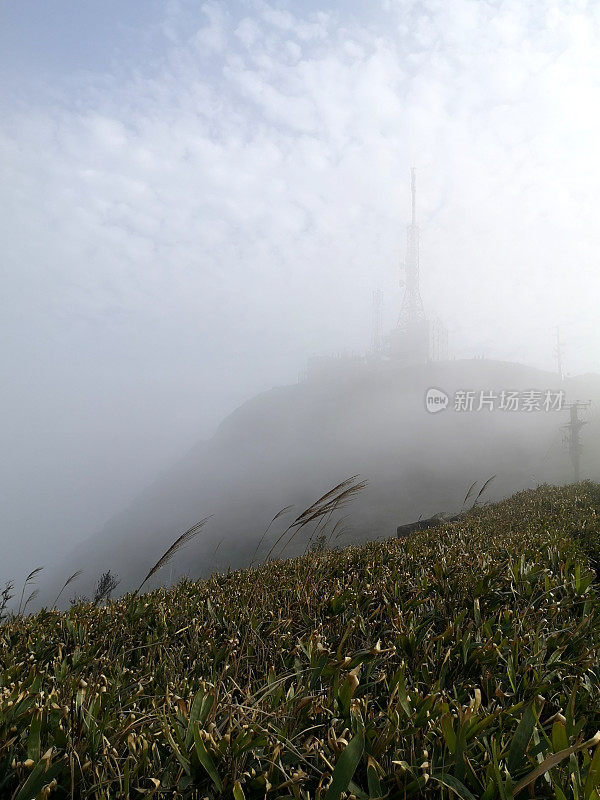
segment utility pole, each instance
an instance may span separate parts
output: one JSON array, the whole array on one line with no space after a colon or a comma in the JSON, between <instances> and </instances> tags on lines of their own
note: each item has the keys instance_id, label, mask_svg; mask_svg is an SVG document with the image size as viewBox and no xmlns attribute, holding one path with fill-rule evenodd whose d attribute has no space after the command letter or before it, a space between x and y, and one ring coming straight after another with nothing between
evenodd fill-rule
<instances>
[{"instance_id":1,"label":"utility pole","mask_svg":"<svg viewBox=\"0 0 600 800\"><path fill-rule=\"evenodd\" d=\"M568 445L569 453L574 470L575 482L579 482L580 478L580 458L582 450L582 446L580 436L580 429L587 423L580 419L578 415L579 410L583 409L590 405L590 401L578 401L563 405L563 409L568 409L570 413L570 421L563 428L566 432L566 440Z\"/></svg>"},{"instance_id":2,"label":"utility pole","mask_svg":"<svg viewBox=\"0 0 600 800\"><path fill-rule=\"evenodd\" d=\"M559 326L556 326L556 340L555 353L557 360L557 371L560 382L564 377L563 371L562 358L562 350L563 346L560 340Z\"/></svg>"},{"instance_id":3,"label":"utility pole","mask_svg":"<svg viewBox=\"0 0 600 800\"><path fill-rule=\"evenodd\" d=\"M372 350L374 354L379 355L382 350L382 314L383 292L378 289L373 291L372 296Z\"/></svg>"}]
</instances>

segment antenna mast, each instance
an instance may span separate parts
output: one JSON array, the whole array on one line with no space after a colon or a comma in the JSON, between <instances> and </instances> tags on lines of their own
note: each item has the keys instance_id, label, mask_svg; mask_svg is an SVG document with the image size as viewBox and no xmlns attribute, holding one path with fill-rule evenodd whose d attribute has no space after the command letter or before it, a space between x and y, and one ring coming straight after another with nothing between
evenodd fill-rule
<instances>
[{"instance_id":1,"label":"antenna mast","mask_svg":"<svg viewBox=\"0 0 600 800\"><path fill-rule=\"evenodd\" d=\"M405 290L398 323L399 327L408 328L424 319L424 314L419 285L419 228L416 221L416 170L413 166L411 170L411 190L412 204L411 223L407 227L407 243L405 267Z\"/></svg>"}]
</instances>

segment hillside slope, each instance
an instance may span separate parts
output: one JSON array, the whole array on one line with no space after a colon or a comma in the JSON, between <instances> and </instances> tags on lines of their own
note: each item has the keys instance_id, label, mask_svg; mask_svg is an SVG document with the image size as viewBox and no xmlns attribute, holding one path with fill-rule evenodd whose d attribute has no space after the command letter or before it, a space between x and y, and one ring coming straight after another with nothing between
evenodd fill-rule
<instances>
[{"instance_id":1,"label":"hillside slope","mask_svg":"<svg viewBox=\"0 0 600 800\"><path fill-rule=\"evenodd\" d=\"M568 455L561 447L561 428L568 416L559 412L457 412L450 408L435 416L424 409L425 389L438 386L451 394L458 390L558 390L556 375L522 365L480 360L425 364L408 368L371 364L331 376L324 375L290 386L275 388L248 401L223 421L213 438L192 448L182 461L167 471L132 505L72 553L67 563L60 564L52 581L58 587L76 569L86 570L77 590L89 593L97 574L108 569L119 574L122 588L134 588L152 563L177 535L206 515L213 515L202 538L172 565L173 575L206 576L212 571L247 565L257 542L273 516L283 507L293 504L298 511L349 475L359 474L370 483L354 503L346 543L390 537L398 524L443 511L458 511L470 484L497 475L485 497L496 499L543 482L562 483L572 478ZM600 376L564 381L567 399L600 398ZM583 476L600 474L600 446L584 448ZM583 431L586 443L592 432L592 424Z\"/></svg>"},{"instance_id":2,"label":"hillside slope","mask_svg":"<svg viewBox=\"0 0 600 800\"><path fill-rule=\"evenodd\" d=\"M402 541L394 540L267 564L261 568L214 576L206 582L183 581L177 587L95 608L88 605L9 622L0 629L0 787L2 795L30 799L51 784L53 797L89 798L151 796L261 798L375 798L596 798L600 771L600 596L596 582L600 550L600 485L588 482L560 488L545 486L472 511L458 523Z\"/></svg>"}]
</instances>

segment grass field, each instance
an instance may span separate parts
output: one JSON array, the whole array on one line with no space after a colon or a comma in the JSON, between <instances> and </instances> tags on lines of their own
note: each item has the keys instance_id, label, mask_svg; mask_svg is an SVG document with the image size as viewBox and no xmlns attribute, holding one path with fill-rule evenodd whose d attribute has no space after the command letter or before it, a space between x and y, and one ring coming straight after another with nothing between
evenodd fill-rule
<instances>
[{"instance_id":1,"label":"grass field","mask_svg":"<svg viewBox=\"0 0 600 800\"><path fill-rule=\"evenodd\" d=\"M266 563L262 566L109 602L103 607L76 605L67 612L48 611L7 621L0 629L0 798L108 798L361 798L549 798L583 800L600 797L600 596L595 580L600 551L600 485L586 482L561 488L543 486L494 505L474 508L459 522L411 537Z\"/></svg>"}]
</instances>

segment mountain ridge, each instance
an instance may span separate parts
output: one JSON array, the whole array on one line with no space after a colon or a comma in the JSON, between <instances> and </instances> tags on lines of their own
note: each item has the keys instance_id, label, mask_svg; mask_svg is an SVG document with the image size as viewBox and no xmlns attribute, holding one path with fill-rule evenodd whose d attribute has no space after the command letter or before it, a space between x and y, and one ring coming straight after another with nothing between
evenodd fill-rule
<instances>
[{"instance_id":1,"label":"mountain ridge","mask_svg":"<svg viewBox=\"0 0 600 800\"><path fill-rule=\"evenodd\" d=\"M538 463L560 426L567 422L567 416L558 412L456 412L450 408L438 414L428 414L423 403L427 388L438 387L451 394L459 389L488 390L564 389L567 393L586 391L600 400L600 376L592 374L560 382L555 374L513 362L467 359L402 367L372 363L351 369L345 376L322 376L264 391L239 406L221 422L211 438L197 443L175 464L163 472L130 506L110 519L105 526L73 550L66 563L56 570L56 583L76 569L85 568L88 582L107 569L119 574L128 589L178 534L205 516L213 515L202 538L172 563L175 575L191 570L193 577L209 574L213 570L244 565L273 516L282 508L293 503L297 512L348 475L360 474L370 484L352 507L351 541L393 535L396 525L441 511L456 512L470 483L497 475L488 493L494 499L530 486L533 475L537 482L563 482L571 477L566 454L539 470Z\"/></svg>"}]
</instances>

